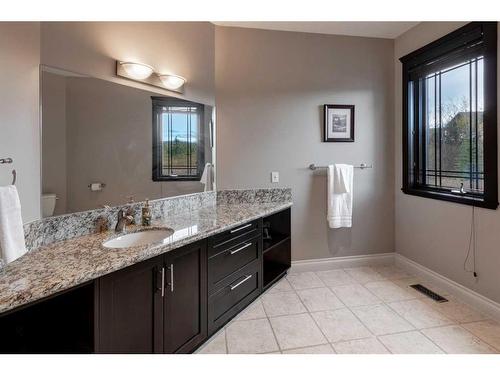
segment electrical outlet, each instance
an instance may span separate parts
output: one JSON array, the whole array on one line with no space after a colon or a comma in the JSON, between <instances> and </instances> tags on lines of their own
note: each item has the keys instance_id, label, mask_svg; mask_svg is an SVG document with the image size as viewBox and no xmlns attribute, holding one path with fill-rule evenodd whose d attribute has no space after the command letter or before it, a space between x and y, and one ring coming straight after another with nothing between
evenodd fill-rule
<instances>
[{"instance_id":1,"label":"electrical outlet","mask_svg":"<svg viewBox=\"0 0 500 375\"><path fill-rule=\"evenodd\" d=\"M271 172L271 182L274 183L279 183L279 172L275 171L276 172Z\"/></svg>"}]
</instances>

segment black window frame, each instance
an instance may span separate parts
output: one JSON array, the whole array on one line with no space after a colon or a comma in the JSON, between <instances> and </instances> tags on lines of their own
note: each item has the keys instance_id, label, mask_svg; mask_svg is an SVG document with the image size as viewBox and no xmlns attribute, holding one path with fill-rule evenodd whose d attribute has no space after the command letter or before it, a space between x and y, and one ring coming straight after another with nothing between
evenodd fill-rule
<instances>
[{"instance_id":1,"label":"black window frame","mask_svg":"<svg viewBox=\"0 0 500 375\"><path fill-rule=\"evenodd\" d=\"M204 125L205 121L205 106L202 104L182 99L170 97L158 97L152 96L153 131L152 142L153 158L152 181L200 181L205 163L205 132L206 130ZM199 123L197 154L197 175L165 175L162 173L163 169L162 152L162 144L161 123L159 117L162 111L162 108L168 106L188 106L198 108L200 118Z\"/></svg>"},{"instance_id":2,"label":"black window frame","mask_svg":"<svg viewBox=\"0 0 500 375\"><path fill-rule=\"evenodd\" d=\"M486 208L495 210L498 206L497 167L497 22L472 22L421 48L407 55L400 58L402 65L402 104L403 130L402 134L403 156L403 180L402 191L406 194ZM449 189L441 189L416 183L417 178L421 173L422 159L418 153L422 153L422 129L426 127L419 119L418 103L415 103L415 98L409 95L410 83L417 77L421 77L427 72L432 72L449 65L454 61L458 62L473 56L478 56L478 52L484 57L484 77L483 146L484 194L479 194L471 192L463 193L454 193Z\"/></svg>"}]
</instances>

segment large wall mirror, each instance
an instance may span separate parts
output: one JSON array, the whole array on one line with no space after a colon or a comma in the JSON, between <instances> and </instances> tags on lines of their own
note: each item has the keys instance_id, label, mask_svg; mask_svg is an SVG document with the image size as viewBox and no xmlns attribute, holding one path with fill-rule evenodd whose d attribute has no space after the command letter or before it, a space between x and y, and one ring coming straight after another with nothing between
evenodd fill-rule
<instances>
[{"instance_id":1,"label":"large wall mirror","mask_svg":"<svg viewBox=\"0 0 500 375\"><path fill-rule=\"evenodd\" d=\"M134 201L139 201L193 193L215 188L215 114L212 106L172 97L120 84L45 66L41 66L42 173L42 216L44 217L119 205Z\"/></svg>"}]
</instances>

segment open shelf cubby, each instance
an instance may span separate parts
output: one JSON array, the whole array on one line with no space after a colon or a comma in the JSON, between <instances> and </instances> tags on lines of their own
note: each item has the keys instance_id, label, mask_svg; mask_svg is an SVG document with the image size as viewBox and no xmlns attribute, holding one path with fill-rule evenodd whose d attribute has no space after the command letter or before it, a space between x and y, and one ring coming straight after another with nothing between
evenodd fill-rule
<instances>
[{"instance_id":1,"label":"open shelf cubby","mask_svg":"<svg viewBox=\"0 0 500 375\"><path fill-rule=\"evenodd\" d=\"M266 289L283 276L287 272L291 265L291 250L290 207L288 209L278 212L263 219L263 276L264 280L262 288Z\"/></svg>"}]
</instances>

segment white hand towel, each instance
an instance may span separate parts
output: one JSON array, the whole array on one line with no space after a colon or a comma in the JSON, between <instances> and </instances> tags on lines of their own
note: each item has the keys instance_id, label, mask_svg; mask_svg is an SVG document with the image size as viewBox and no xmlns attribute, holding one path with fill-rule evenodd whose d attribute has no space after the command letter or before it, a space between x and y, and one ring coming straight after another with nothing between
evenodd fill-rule
<instances>
[{"instance_id":1,"label":"white hand towel","mask_svg":"<svg viewBox=\"0 0 500 375\"><path fill-rule=\"evenodd\" d=\"M209 191L213 190L213 184L212 167L211 163L206 163L200 181L204 186L204 191Z\"/></svg>"},{"instance_id":2,"label":"white hand towel","mask_svg":"<svg viewBox=\"0 0 500 375\"><path fill-rule=\"evenodd\" d=\"M23 255L26 251L23 226L21 214L21 206L17 190L15 186L11 185L11 186L0 187L0 257L6 265Z\"/></svg>"},{"instance_id":3,"label":"white hand towel","mask_svg":"<svg viewBox=\"0 0 500 375\"><path fill-rule=\"evenodd\" d=\"M327 175L327 200L328 204L327 209L327 218L330 228L352 227L353 184L353 166L344 164L337 164L333 165L329 165Z\"/></svg>"}]
</instances>

